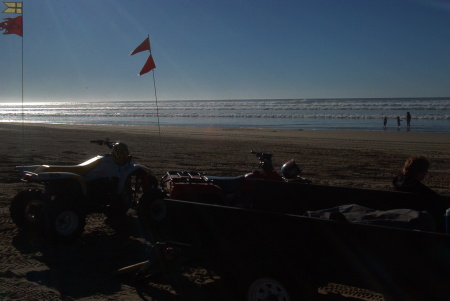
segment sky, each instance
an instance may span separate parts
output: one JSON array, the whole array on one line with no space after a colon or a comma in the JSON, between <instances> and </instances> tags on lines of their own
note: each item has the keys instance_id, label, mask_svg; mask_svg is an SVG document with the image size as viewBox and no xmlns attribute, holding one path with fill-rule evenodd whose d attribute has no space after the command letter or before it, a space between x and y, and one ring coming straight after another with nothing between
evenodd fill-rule
<instances>
[{"instance_id":1,"label":"sky","mask_svg":"<svg viewBox=\"0 0 450 301\"><path fill-rule=\"evenodd\" d=\"M23 0L24 37L13 35L0 35L0 102L43 101L108 101L178 100L345 98L450 97L450 0L196 0ZM137 76L148 57L148 51L130 56L130 52L149 36L156 69L142 76ZM18 15L0 13L1 18L14 17ZM7 7L0 3L0 12Z\"/></svg>"}]
</instances>

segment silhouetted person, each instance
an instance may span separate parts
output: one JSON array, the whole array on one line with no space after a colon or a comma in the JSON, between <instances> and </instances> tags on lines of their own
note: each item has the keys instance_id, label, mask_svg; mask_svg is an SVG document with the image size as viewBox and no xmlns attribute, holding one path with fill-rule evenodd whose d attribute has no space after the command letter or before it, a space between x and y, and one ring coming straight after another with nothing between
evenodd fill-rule
<instances>
[{"instance_id":1,"label":"silhouetted person","mask_svg":"<svg viewBox=\"0 0 450 301\"><path fill-rule=\"evenodd\" d=\"M408 111L406 117L407 124L407 128L409 128L410 127L411 117L410 113Z\"/></svg>"},{"instance_id":2,"label":"silhouetted person","mask_svg":"<svg viewBox=\"0 0 450 301\"><path fill-rule=\"evenodd\" d=\"M399 128L401 124L401 120L399 116L397 116L397 124L398 128Z\"/></svg>"},{"instance_id":3,"label":"silhouetted person","mask_svg":"<svg viewBox=\"0 0 450 301\"><path fill-rule=\"evenodd\" d=\"M386 129L387 122L387 118L386 115L383 119L383 128Z\"/></svg>"},{"instance_id":4,"label":"silhouetted person","mask_svg":"<svg viewBox=\"0 0 450 301\"><path fill-rule=\"evenodd\" d=\"M403 169L402 174L394 178L392 183L394 190L408 192L433 195L437 196L437 193L426 186L421 182L425 177L427 175L430 164L426 158L421 156L414 157L408 158L404 165Z\"/></svg>"}]
</instances>

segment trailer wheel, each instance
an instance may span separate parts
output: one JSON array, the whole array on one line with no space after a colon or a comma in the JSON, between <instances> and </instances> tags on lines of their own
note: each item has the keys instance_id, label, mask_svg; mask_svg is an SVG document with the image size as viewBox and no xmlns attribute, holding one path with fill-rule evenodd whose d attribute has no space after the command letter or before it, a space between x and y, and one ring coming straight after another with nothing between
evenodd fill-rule
<instances>
[{"instance_id":1,"label":"trailer wheel","mask_svg":"<svg viewBox=\"0 0 450 301\"><path fill-rule=\"evenodd\" d=\"M281 263L267 262L261 261L245 267L241 274L244 286L241 289L241 294L245 296L245 300L250 301L275 300L276 301L307 301L312 300L313 293L311 283L307 281L302 273L296 270L294 272L288 265Z\"/></svg>"},{"instance_id":2,"label":"trailer wheel","mask_svg":"<svg viewBox=\"0 0 450 301\"><path fill-rule=\"evenodd\" d=\"M70 204L66 203L60 204L52 203L47 206L45 212L45 223L44 228L45 238L51 241L60 242L68 242L77 239L82 233L84 231L86 214L82 210Z\"/></svg>"},{"instance_id":3,"label":"trailer wheel","mask_svg":"<svg viewBox=\"0 0 450 301\"><path fill-rule=\"evenodd\" d=\"M12 201L10 207L10 214L13 221L18 227L27 230L33 229L42 219L42 214L43 210L46 205L46 202L42 191L38 189L31 189L22 191L15 196Z\"/></svg>"},{"instance_id":4,"label":"trailer wheel","mask_svg":"<svg viewBox=\"0 0 450 301\"><path fill-rule=\"evenodd\" d=\"M267 277L256 278L253 282L251 282L248 288L247 295L247 301L262 301L260 300L288 301L292 300L289 293L285 287L282 283L273 278Z\"/></svg>"}]
</instances>

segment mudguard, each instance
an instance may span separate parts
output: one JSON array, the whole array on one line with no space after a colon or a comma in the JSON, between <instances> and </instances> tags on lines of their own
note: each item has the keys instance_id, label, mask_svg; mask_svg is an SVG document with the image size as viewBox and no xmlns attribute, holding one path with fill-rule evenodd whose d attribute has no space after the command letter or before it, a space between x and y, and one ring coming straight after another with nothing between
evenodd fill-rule
<instances>
[{"instance_id":1,"label":"mudguard","mask_svg":"<svg viewBox=\"0 0 450 301\"><path fill-rule=\"evenodd\" d=\"M83 195L87 195L87 186L85 181L83 177L79 175L73 173L67 172L49 172L41 173L37 174L32 172L25 172L23 180L27 182L46 182L62 180L72 180L78 182L80 185Z\"/></svg>"},{"instance_id":2,"label":"mudguard","mask_svg":"<svg viewBox=\"0 0 450 301\"><path fill-rule=\"evenodd\" d=\"M151 170L148 168L140 164L136 164L131 162L131 163L120 167L122 170L119 177L119 183L117 189L117 193L121 193L123 190L128 179L130 175L139 170L143 172L148 174L152 174ZM124 173L123 168L127 168L126 169Z\"/></svg>"}]
</instances>

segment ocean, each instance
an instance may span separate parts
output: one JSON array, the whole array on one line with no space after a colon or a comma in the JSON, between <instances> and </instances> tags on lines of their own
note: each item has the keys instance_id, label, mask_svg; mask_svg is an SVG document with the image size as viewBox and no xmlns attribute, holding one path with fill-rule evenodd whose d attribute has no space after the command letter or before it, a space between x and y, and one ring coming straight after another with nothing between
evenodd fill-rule
<instances>
[{"instance_id":1,"label":"ocean","mask_svg":"<svg viewBox=\"0 0 450 301\"><path fill-rule=\"evenodd\" d=\"M446 98L433 98L329 99L268 99L250 100L158 101L157 106L155 101L89 102L34 102L0 103L0 122L48 123L53 124L128 125L225 127L299 129L332 130L385 131L446 132L450 132L450 97ZM406 129L406 112L412 114L411 127ZM383 117L388 117L387 126L383 128ZM397 115L401 120L401 126L397 126Z\"/></svg>"}]
</instances>

